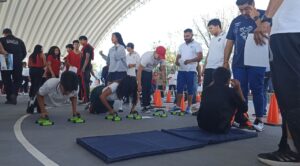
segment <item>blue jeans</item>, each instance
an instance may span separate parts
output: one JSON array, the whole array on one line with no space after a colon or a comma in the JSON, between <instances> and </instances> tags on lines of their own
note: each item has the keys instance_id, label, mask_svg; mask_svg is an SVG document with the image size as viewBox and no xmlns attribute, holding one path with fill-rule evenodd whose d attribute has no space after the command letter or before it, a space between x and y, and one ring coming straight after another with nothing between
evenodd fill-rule
<instances>
[{"instance_id":1,"label":"blue jeans","mask_svg":"<svg viewBox=\"0 0 300 166\"><path fill-rule=\"evenodd\" d=\"M244 97L245 97L246 101L248 101L248 98L249 88L251 89L253 96L253 100L256 117L261 118L259 117L263 117L264 109L264 76L266 68L264 67L258 67L247 66L243 67L233 67L232 69L234 78L240 81L240 82Z\"/></svg>"}]
</instances>

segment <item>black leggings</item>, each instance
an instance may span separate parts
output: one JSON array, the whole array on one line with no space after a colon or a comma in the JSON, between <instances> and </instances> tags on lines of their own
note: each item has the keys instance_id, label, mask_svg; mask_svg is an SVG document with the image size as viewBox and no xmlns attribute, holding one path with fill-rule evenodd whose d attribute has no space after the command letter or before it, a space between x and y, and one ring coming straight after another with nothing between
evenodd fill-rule
<instances>
[{"instance_id":1,"label":"black leggings","mask_svg":"<svg viewBox=\"0 0 300 166\"><path fill-rule=\"evenodd\" d=\"M43 68L39 68L33 67L29 69L29 71L31 82L30 90L29 95L30 98L34 98L36 95L39 89L42 85L43 81L42 77L44 72Z\"/></svg>"}]
</instances>

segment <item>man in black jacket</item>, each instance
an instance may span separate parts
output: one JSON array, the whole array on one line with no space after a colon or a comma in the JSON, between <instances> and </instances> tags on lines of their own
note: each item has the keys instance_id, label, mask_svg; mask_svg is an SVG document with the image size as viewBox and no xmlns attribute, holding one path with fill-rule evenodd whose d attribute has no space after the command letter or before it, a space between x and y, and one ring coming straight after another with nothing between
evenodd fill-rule
<instances>
[{"instance_id":1,"label":"man in black jacket","mask_svg":"<svg viewBox=\"0 0 300 166\"><path fill-rule=\"evenodd\" d=\"M6 96L7 102L6 100L5 104L12 104L16 105L17 103L17 99L18 91L21 85L22 81L22 62L24 58L25 58L27 53L25 45L23 41L13 36L12 31L9 29L4 29L3 32L3 36L5 37L0 38L0 42L7 53L13 55L13 70L9 71L9 70L5 71L1 71L2 78L6 92Z\"/></svg>"}]
</instances>

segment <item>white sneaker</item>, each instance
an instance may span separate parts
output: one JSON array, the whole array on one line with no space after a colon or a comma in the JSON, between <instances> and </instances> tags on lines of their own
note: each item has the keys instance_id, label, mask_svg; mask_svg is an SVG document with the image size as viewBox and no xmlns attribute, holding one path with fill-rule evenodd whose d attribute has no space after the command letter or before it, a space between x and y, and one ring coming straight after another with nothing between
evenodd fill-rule
<instances>
[{"instance_id":1,"label":"white sneaker","mask_svg":"<svg viewBox=\"0 0 300 166\"><path fill-rule=\"evenodd\" d=\"M261 120L257 119L256 119L253 124L253 126L257 131L262 132L264 128L264 124Z\"/></svg>"}]
</instances>

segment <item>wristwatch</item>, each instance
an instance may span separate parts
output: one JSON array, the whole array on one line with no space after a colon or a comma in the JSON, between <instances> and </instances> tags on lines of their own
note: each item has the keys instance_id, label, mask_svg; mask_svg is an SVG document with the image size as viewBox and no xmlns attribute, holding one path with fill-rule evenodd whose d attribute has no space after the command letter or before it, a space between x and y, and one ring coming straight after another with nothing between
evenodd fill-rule
<instances>
[{"instance_id":1,"label":"wristwatch","mask_svg":"<svg viewBox=\"0 0 300 166\"><path fill-rule=\"evenodd\" d=\"M263 22L267 22L271 24L272 22L272 18L270 18L265 15L263 15L261 19L262 24Z\"/></svg>"},{"instance_id":2,"label":"wristwatch","mask_svg":"<svg viewBox=\"0 0 300 166\"><path fill-rule=\"evenodd\" d=\"M261 18L259 16L255 16L255 17L253 18L255 22L256 21Z\"/></svg>"}]
</instances>

